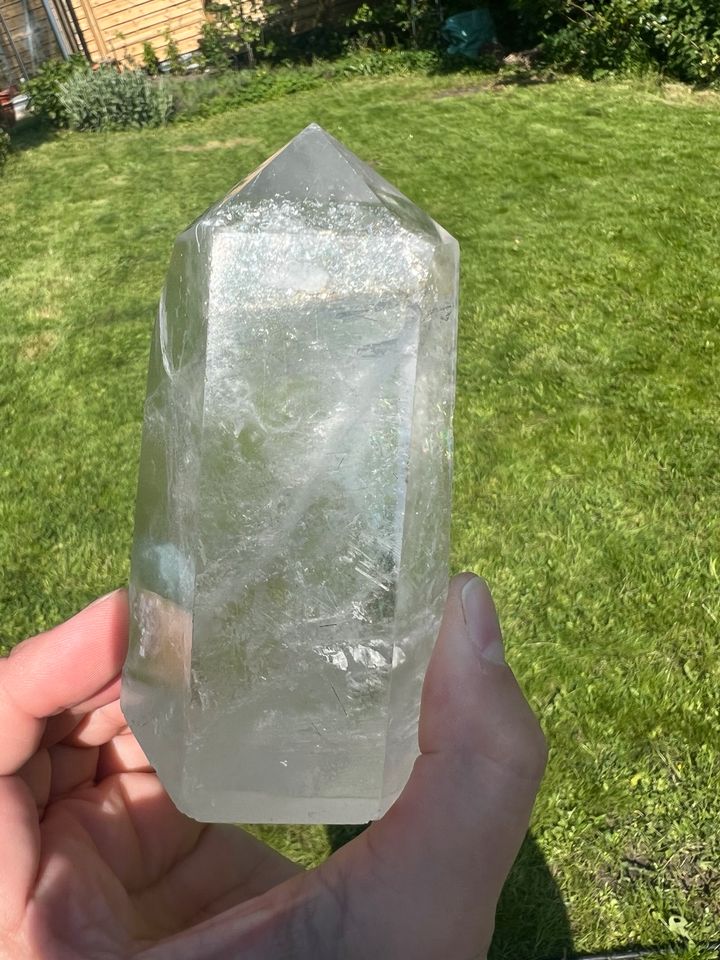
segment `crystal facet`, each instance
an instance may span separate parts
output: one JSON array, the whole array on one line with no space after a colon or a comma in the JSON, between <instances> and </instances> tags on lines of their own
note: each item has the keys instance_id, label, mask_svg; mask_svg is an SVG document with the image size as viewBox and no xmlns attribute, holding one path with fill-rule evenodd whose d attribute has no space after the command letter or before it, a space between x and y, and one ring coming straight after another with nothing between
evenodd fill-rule
<instances>
[{"instance_id":1,"label":"crystal facet","mask_svg":"<svg viewBox=\"0 0 720 960\"><path fill-rule=\"evenodd\" d=\"M422 679L439 622L447 581L458 252L456 240L319 126L311 125L181 234L175 246L159 311L150 360L131 573L131 644L123 675L122 707L131 727L179 809L205 821L352 823L376 818L388 808L406 781L417 753L417 723Z\"/></svg>"}]
</instances>

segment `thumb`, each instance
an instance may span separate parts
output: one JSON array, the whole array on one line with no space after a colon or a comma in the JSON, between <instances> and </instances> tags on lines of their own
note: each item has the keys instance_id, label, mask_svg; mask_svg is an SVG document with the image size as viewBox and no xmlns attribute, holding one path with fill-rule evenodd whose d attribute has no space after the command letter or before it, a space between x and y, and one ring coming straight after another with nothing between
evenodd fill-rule
<instances>
[{"instance_id":1,"label":"thumb","mask_svg":"<svg viewBox=\"0 0 720 960\"><path fill-rule=\"evenodd\" d=\"M522 790L526 812L530 812L546 761L546 746L540 726L505 659L504 645L497 613L487 583L473 574L463 573L452 579L438 637L427 671L423 689L419 731L420 761L439 753L445 759L461 759L469 754L483 767L483 795L502 772L502 782L508 778L523 781L533 788ZM496 766L495 777L486 777L488 762Z\"/></svg>"},{"instance_id":2,"label":"thumb","mask_svg":"<svg viewBox=\"0 0 720 960\"><path fill-rule=\"evenodd\" d=\"M387 814L322 866L332 868L334 860L342 855L354 886L367 876L367 888L357 902L368 906L377 900L370 925L378 939L376 955L424 960L462 960L485 955L490 942L498 896L526 832L546 760L546 744L539 725L505 660L498 618L486 583L472 574L462 574L452 580L443 619L424 683L419 732L420 753L405 789ZM357 956L369 956L367 938Z\"/></svg>"}]
</instances>

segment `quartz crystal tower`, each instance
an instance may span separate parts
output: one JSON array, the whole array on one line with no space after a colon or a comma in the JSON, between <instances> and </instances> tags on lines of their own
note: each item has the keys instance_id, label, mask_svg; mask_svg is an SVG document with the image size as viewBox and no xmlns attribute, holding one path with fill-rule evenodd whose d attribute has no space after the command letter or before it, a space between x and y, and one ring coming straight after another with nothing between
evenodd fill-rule
<instances>
[{"instance_id":1,"label":"quartz crystal tower","mask_svg":"<svg viewBox=\"0 0 720 960\"><path fill-rule=\"evenodd\" d=\"M417 753L417 725L421 684L442 611L447 581L458 259L458 243L429 217L317 125L310 126L181 234L174 249L151 348L131 573L131 644L123 675L122 705L132 729L179 809L206 821L359 823L382 815L404 786Z\"/></svg>"}]
</instances>

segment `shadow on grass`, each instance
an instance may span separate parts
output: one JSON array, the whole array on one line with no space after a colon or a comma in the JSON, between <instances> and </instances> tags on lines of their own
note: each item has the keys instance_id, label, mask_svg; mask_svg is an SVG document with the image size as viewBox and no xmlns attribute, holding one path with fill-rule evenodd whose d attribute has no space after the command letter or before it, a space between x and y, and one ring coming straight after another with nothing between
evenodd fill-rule
<instances>
[{"instance_id":1,"label":"shadow on grass","mask_svg":"<svg viewBox=\"0 0 720 960\"><path fill-rule=\"evenodd\" d=\"M57 135L56 131L46 124L44 124L34 117L29 117L18 122L11 131L11 142L13 150L17 152L23 152L55 139Z\"/></svg>"},{"instance_id":2,"label":"shadow on grass","mask_svg":"<svg viewBox=\"0 0 720 960\"><path fill-rule=\"evenodd\" d=\"M504 889L498 906L495 931L488 960L562 960L573 955L573 945L567 912L559 890L540 849L531 834L528 833ZM325 828L333 852L363 832L367 825L330 825Z\"/></svg>"},{"instance_id":3,"label":"shadow on grass","mask_svg":"<svg viewBox=\"0 0 720 960\"><path fill-rule=\"evenodd\" d=\"M542 852L531 834L527 834L504 889L498 907L495 932L488 960L559 960L573 955L573 945L568 916L560 891Z\"/></svg>"}]
</instances>

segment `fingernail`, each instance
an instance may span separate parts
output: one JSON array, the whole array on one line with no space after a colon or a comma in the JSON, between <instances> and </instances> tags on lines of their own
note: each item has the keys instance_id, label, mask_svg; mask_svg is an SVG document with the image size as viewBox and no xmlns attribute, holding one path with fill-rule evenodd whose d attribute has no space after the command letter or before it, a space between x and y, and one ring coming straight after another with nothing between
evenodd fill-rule
<instances>
[{"instance_id":1,"label":"fingernail","mask_svg":"<svg viewBox=\"0 0 720 960\"><path fill-rule=\"evenodd\" d=\"M463 587L461 594L461 602L469 640L474 643L483 657L496 664L505 664L504 647L500 627L495 607L488 586L479 577L473 576Z\"/></svg>"},{"instance_id":2,"label":"fingernail","mask_svg":"<svg viewBox=\"0 0 720 960\"><path fill-rule=\"evenodd\" d=\"M117 593L120 588L117 588L113 590L98 598L89 604L85 609L89 609L93 607L102 603L115 593Z\"/></svg>"}]
</instances>

